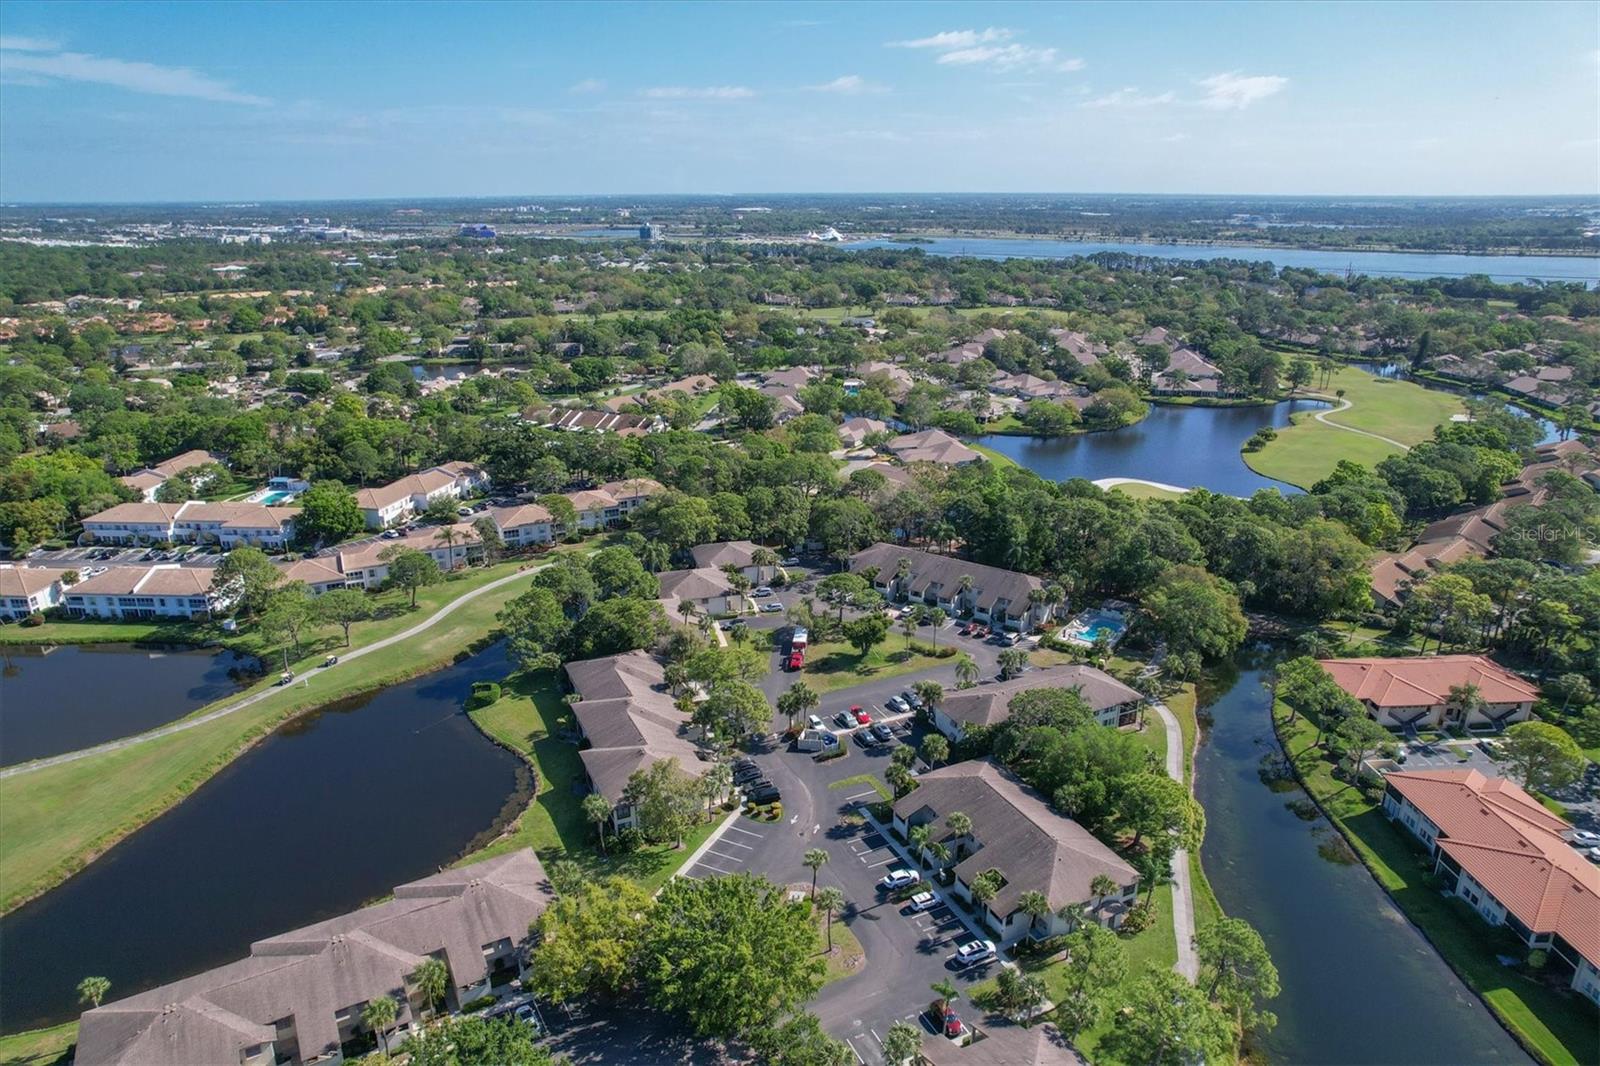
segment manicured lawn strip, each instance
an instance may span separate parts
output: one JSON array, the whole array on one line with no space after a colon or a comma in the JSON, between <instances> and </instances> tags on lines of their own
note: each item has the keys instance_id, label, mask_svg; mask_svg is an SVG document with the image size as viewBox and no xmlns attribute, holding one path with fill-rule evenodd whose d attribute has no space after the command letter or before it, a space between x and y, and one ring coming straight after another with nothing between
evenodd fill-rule
<instances>
[{"instance_id":1,"label":"manicured lawn strip","mask_svg":"<svg viewBox=\"0 0 1600 1066\"><path fill-rule=\"evenodd\" d=\"M602 855L595 846L595 830L581 813L581 795L574 791L574 783L584 780L577 745L561 737L575 725L555 674L513 674L503 685L504 697L494 705L471 712L472 719L486 734L532 761L537 777L535 798L505 835L457 862L461 865L530 846L547 867L561 858L576 861L593 876L620 875L635 881L651 892L662 886L726 816L720 809L686 835L684 847L648 846L626 855Z\"/></svg>"},{"instance_id":2,"label":"manicured lawn strip","mask_svg":"<svg viewBox=\"0 0 1600 1066\"><path fill-rule=\"evenodd\" d=\"M1576 993L1556 991L1498 963L1497 948L1509 945L1461 902L1445 898L1428 883L1431 864L1383 815L1380 808L1355 788L1333 777L1331 763L1314 747L1315 728L1304 719L1288 723L1288 710L1280 701L1273 710L1278 733L1305 787L1354 847L1376 879L1464 982L1484 999L1494 1013L1542 1063L1573 1064L1595 1061L1597 1012Z\"/></svg>"},{"instance_id":3,"label":"manicured lawn strip","mask_svg":"<svg viewBox=\"0 0 1600 1066\"><path fill-rule=\"evenodd\" d=\"M1015 460L988 446L982 445L972 441L963 441L967 446L978 452L994 463L1002 467L1013 466L1019 466Z\"/></svg>"},{"instance_id":4,"label":"manicured lawn strip","mask_svg":"<svg viewBox=\"0 0 1600 1066\"><path fill-rule=\"evenodd\" d=\"M854 647L844 643L821 642L807 647L802 678L815 692L825 693L860 684L870 680L879 680L934 667L954 659L939 659L906 649L904 638L897 632L892 632L885 642L871 649L866 656L860 656Z\"/></svg>"},{"instance_id":5,"label":"manicured lawn strip","mask_svg":"<svg viewBox=\"0 0 1600 1066\"><path fill-rule=\"evenodd\" d=\"M452 612L445 620L416 637L362 657L345 670L337 667L280 689L261 702L202 726L130 747L0 780L0 912L9 910L66 879L94 857L189 794L248 746L291 716L337 700L378 689L446 666L493 630L498 609L527 586L520 580L485 594ZM515 568L509 564L495 573L484 572L423 590L417 611L355 628L354 641L362 646L424 620L444 603ZM193 715L240 698L238 693ZM272 686L271 680L262 680L250 692ZM302 662L318 662L321 648Z\"/></svg>"},{"instance_id":6,"label":"manicured lawn strip","mask_svg":"<svg viewBox=\"0 0 1600 1066\"><path fill-rule=\"evenodd\" d=\"M0 627L0 645L54 645L112 643L204 644L221 638L222 632L218 627L179 622L93 621L63 621L47 622L35 628L16 624Z\"/></svg>"},{"instance_id":7,"label":"manicured lawn strip","mask_svg":"<svg viewBox=\"0 0 1600 1066\"><path fill-rule=\"evenodd\" d=\"M840 916L836 915L831 923L831 934L834 952L826 957L826 972L824 978L824 986L860 972L865 964L860 961L865 953L858 940ZM826 952L829 933L824 929L819 918L817 922L820 950Z\"/></svg>"},{"instance_id":8,"label":"manicured lawn strip","mask_svg":"<svg viewBox=\"0 0 1600 1066\"><path fill-rule=\"evenodd\" d=\"M863 786L874 788L885 800L893 800L893 794L884 783L875 774L863 773L832 782L827 786L831 790L853 788Z\"/></svg>"},{"instance_id":9,"label":"manicured lawn strip","mask_svg":"<svg viewBox=\"0 0 1600 1066\"><path fill-rule=\"evenodd\" d=\"M1465 409L1458 395L1427 389L1413 382L1384 379L1352 367L1341 367L1325 388L1319 384L1315 391L1333 398L1341 388L1352 407L1326 416L1329 421L1412 445L1431 438L1434 427ZM1342 458L1370 467L1401 450L1382 441L1319 423L1314 417L1315 412L1301 412L1292 417L1292 426L1279 430L1278 437L1259 451L1243 453L1244 462L1259 474L1306 488L1329 473Z\"/></svg>"},{"instance_id":10,"label":"manicured lawn strip","mask_svg":"<svg viewBox=\"0 0 1600 1066\"><path fill-rule=\"evenodd\" d=\"M1160 500L1174 500L1181 499L1185 494L1156 486L1135 482L1130 482L1114 486L1110 491L1123 493L1134 499L1143 500L1153 499Z\"/></svg>"},{"instance_id":11,"label":"manicured lawn strip","mask_svg":"<svg viewBox=\"0 0 1600 1066\"><path fill-rule=\"evenodd\" d=\"M64 1060L67 1051L75 1044L79 1024L75 1021L48 1028L28 1031L7 1036L0 1037L0 1066L51 1066Z\"/></svg>"}]
</instances>

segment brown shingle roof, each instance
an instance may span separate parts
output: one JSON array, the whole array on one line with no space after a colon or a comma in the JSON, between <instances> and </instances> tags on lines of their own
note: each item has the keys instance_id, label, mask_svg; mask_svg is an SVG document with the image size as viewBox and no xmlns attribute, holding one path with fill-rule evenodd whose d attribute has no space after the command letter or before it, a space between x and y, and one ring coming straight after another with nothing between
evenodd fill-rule
<instances>
[{"instance_id":1,"label":"brown shingle roof","mask_svg":"<svg viewBox=\"0 0 1600 1066\"><path fill-rule=\"evenodd\" d=\"M1085 665L1062 665L1027 672L1013 679L948 693L939 704L939 710L949 718L974 725L993 725L1010 718L1009 701L1021 692L1045 688L1075 688L1095 712L1142 699L1138 692L1102 671Z\"/></svg>"}]
</instances>

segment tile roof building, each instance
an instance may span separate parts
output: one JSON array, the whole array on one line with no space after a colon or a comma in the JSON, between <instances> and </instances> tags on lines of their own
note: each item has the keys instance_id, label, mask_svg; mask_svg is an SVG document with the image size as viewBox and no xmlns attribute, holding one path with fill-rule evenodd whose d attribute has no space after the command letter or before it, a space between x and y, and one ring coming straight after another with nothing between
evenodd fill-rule
<instances>
[{"instance_id":1,"label":"tile roof building","mask_svg":"<svg viewBox=\"0 0 1600 1066\"><path fill-rule=\"evenodd\" d=\"M919 432L901 435L889 441L886 447L903 463L927 462L942 465L963 465L981 460L982 455L943 430L930 429Z\"/></svg>"},{"instance_id":2,"label":"tile roof building","mask_svg":"<svg viewBox=\"0 0 1600 1066\"><path fill-rule=\"evenodd\" d=\"M775 554L747 540L704 543L690 550L696 567L721 569L730 566L734 567L755 585L760 585L772 580L778 569L776 562L758 566L754 561L757 552L766 551L775 558Z\"/></svg>"},{"instance_id":3,"label":"tile roof building","mask_svg":"<svg viewBox=\"0 0 1600 1066\"><path fill-rule=\"evenodd\" d=\"M1010 701L1020 693L1037 689L1057 688L1076 689L1094 712L1100 724L1114 727L1136 724L1143 698L1139 693L1103 671L1084 665L1071 664L1030 670L1016 678L949 692L934 710L934 725L952 741L959 741L972 727L990 727L998 725L1010 717Z\"/></svg>"},{"instance_id":4,"label":"tile roof building","mask_svg":"<svg viewBox=\"0 0 1600 1066\"><path fill-rule=\"evenodd\" d=\"M60 580L63 571L11 565L0 566L0 618L15 620L55 607L60 603L63 587Z\"/></svg>"},{"instance_id":5,"label":"tile roof building","mask_svg":"<svg viewBox=\"0 0 1600 1066\"><path fill-rule=\"evenodd\" d=\"M1363 658L1318 660L1341 689L1360 701L1380 724L1390 728L1442 727L1459 724L1468 728L1497 728L1529 719L1537 688L1482 655L1437 655L1393 658ZM1468 712L1451 701L1451 689L1470 685L1477 688L1483 705Z\"/></svg>"},{"instance_id":6,"label":"tile roof building","mask_svg":"<svg viewBox=\"0 0 1600 1066\"><path fill-rule=\"evenodd\" d=\"M162 484L181 473L199 466L210 464L227 465L222 457L202 449L193 449L174 456L154 466L143 468L119 479L123 484L140 492L145 502L153 502L157 491Z\"/></svg>"},{"instance_id":7,"label":"tile roof building","mask_svg":"<svg viewBox=\"0 0 1600 1066\"><path fill-rule=\"evenodd\" d=\"M665 670L659 661L644 652L637 651L614 656L567 663L564 671L578 699L572 706L583 746L579 752L590 788L613 804L612 823L617 830L638 824L638 813L623 800L630 777L664 760L674 760L685 773L697 775L701 772L700 749L688 736L689 722L665 688Z\"/></svg>"},{"instance_id":8,"label":"tile roof building","mask_svg":"<svg viewBox=\"0 0 1600 1066\"><path fill-rule=\"evenodd\" d=\"M362 509L368 529L381 529L405 521L438 499L458 499L484 490L491 483L487 472L473 464L457 461L432 467L382 486L362 489L355 494L357 505Z\"/></svg>"},{"instance_id":9,"label":"tile roof building","mask_svg":"<svg viewBox=\"0 0 1600 1066\"><path fill-rule=\"evenodd\" d=\"M1030 595L1044 583L1031 575L887 543L878 543L852 556L848 564L852 574L874 569L873 585L891 601L914 601L943 609L951 616L971 615L984 623L1028 631L1043 623L1050 609L1042 604L1029 604ZM900 560L905 559L910 567L904 579L899 576ZM970 588L963 589L963 578L971 578Z\"/></svg>"},{"instance_id":10,"label":"tile roof building","mask_svg":"<svg viewBox=\"0 0 1600 1066\"><path fill-rule=\"evenodd\" d=\"M246 545L267 548L284 548L293 537L295 520L301 510L296 507L277 507L245 502L219 503L191 500L181 503L140 502L119 504L83 520L83 530L98 542L122 544L144 544L164 542L215 543L225 548Z\"/></svg>"},{"instance_id":11,"label":"tile roof building","mask_svg":"<svg viewBox=\"0 0 1600 1066\"><path fill-rule=\"evenodd\" d=\"M61 604L69 616L75 618L146 619L165 618L204 620L228 607L232 600L213 591L214 568L165 565L111 566L61 590Z\"/></svg>"},{"instance_id":12,"label":"tile roof building","mask_svg":"<svg viewBox=\"0 0 1600 1066\"><path fill-rule=\"evenodd\" d=\"M1600 1005L1600 869L1588 861L1568 842L1572 826L1546 809L1515 783L1471 770L1397 771L1385 775L1384 813L1420 840L1435 860L1435 872L1445 878L1452 893L1466 902L1490 925L1505 926L1532 949L1542 949L1572 969L1571 987Z\"/></svg>"},{"instance_id":13,"label":"tile roof building","mask_svg":"<svg viewBox=\"0 0 1600 1066\"><path fill-rule=\"evenodd\" d=\"M497 974L521 974L530 940L529 928L554 897L543 867L530 849L523 849L396 887L393 899L252 944L249 957L92 1009L81 1017L75 1061L83 1066L130 1066L153 1063L270 1066L276 1062L340 1062L342 1045L367 1031L360 1015L367 1003L387 994L397 1003L396 1027L403 1032L415 1026L425 1006L412 975L427 958L441 958L450 969L446 1003L453 1010L488 990Z\"/></svg>"},{"instance_id":14,"label":"tile roof building","mask_svg":"<svg viewBox=\"0 0 1600 1066\"><path fill-rule=\"evenodd\" d=\"M942 842L950 851L955 876L954 893L972 906L971 884L984 871L999 870L1005 885L982 910L987 925L996 932L998 942L1009 944L1027 935L1050 936L1070 931L1071 922L1056 913L1093 902L1101 922L1115 926L1134 897L1139 878L1136 870L1076 822L1055 812L1043 798L1023 784L991 758L956 763L920 775L916 789L893 804L893 825L903 838L917 825L929 825L932 841ZM1048 919L1034 919L1019 910L1022 895L1035 891L1045 894L1053 912ZM944 821L951 813L960 811L971 819L972 830L963 837L953 836ZM1096 876L1108 876L1119 888L1117 895L1098 899L1090 887Z\"/></svg>"}]
</instances>

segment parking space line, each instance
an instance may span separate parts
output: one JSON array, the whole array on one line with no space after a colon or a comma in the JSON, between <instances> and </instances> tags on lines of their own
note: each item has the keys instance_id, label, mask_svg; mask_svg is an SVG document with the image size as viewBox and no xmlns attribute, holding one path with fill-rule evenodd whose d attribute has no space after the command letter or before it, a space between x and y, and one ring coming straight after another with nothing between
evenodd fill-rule
<instances>
[{"instance_id":1,"label":"parking space line","mask_svg":"<svg viewBox=\"0 0 1600 1066\"><path fill-rule=\"evenodd\" d=\"M743 858L731 855L712 849L708 849L707 854L715 855L737 864L744 861Z\"/></svg>"},{"instance_id":2,"label":"parking space line","mask_svg":"<svg viewBox=\"0 0 1600 1066\"><path fill-rule=\"evenodd\" d=\"M845 802L850 802L867 797L875 797L881 795L874 789L852 795L845 798Z\"/></svg>"},{"instance_id":3,"label":"parking space line","mask_svg":"<svg viewBox=\"0 0 1600 1066\"><path fill-rule=\"evenodd\" d=\"M727 829L729 833L737 833L742 835L754 837L760 839L764 839L763 834L750 831L737 826L731 826Z\"/></svg>"},{"instance_id":4,"label":"parking space line","mask_svg":"<svg viewBox=\"0 0 1600 1066\"><path fill-rule=\"evenodd\" d=\"M869 863L867 867L872 868L899 861L897 856L892 855L889 858L875 863Z\"/></svg>"},{"instance_id":5,"label":"parking space line","mask_svg":"<svg viewBox=\"0 0 1600 1066\"><path fill-rule=\"evenodd\" d=\"M717 842L721 846L730 846L740 848L746 850L754 850L753 846L742 844L725 838Z\"/></svg>"},{"instance_id":6,"label":"parking space line","mask_svg":"<svg viewBox=\"0 0 1600 1066\"><path fill-rule=\"evenodd\" d=\"M704 867L707 869L712 870L720 874L731 874L737 872L733 870L726 870L709 863L702 859L694 865L697 867Z\"/></svg>"}]
</instances>

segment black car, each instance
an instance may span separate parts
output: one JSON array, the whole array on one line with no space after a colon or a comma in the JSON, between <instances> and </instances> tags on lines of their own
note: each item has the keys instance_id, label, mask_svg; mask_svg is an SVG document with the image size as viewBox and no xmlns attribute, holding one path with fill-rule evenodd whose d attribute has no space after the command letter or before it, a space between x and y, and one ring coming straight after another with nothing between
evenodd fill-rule
<instances>
[{"instance_id":1,"label":"black car","mask_svg":"<svg viewBox=\"0 0 1600 1066\"><path fill-rule=\"evenodd\" d=\"M776 787L767 782L764 786L745 794L748 801L757 804L764 804L776 802L781 799L781 793Z\"/></svg>"},{"instance_id":2,"label":"black car","mask_svg":"<svg viewBox=\"0 0 1600 1066\"><path fill-rule=\"evenodd\" d=\"M881 722L874 725L871 729L872 734L880 743L887 744L891 742L893 738L893 732L887 724Z\"/></svg>"},{"instance_id":3,"label":"black car","mask_svg":"<svg viewBox=\"0 0 1600 1066\"><path fill-rule=\"evenodd\" d=\"M736 768L733 772L733 777L735 781L739 781L758 778L762 776L763 773L760 768L752 765L752 766Z\"/></svg>"}]
</instances>

